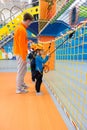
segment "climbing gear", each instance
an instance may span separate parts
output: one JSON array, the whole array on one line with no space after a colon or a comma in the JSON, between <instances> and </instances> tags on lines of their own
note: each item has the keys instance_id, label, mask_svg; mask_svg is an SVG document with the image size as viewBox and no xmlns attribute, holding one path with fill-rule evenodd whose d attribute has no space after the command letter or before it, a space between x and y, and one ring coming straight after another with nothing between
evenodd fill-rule
<instances>
[{"instance_id":1,"label":"climbing gear","mask_svg":"<svg viewBox=\"0 0 87 130\"><path fill-rule=\"evenodd\" d=\"M44 64L43 68L45 73L48 73L49 71L49 66L50 62L48 60L48 64ZM48 48L45 52L45 54L50 53L50 49L52 44L50 41ZM48 51L49 51L49 52L48 53Z\"/></svg>"},{"instance_id":2,"label":"climbing gear","mask_svg":"<svg viewBox=\"0 0 87 130\"><path fill-rule=\"evenodd\" d=\"M44 65L43 68L44 72L47 73L49 72L49 65Z\"/></svg>"},{"instance_id":3,"label":"climbing gear","mask_svg":"<svg viewBox=\"0 0 87 130\"><path fill-rule=\"evenodd\" d=\"M64 40L62 44L58 45L51 53L49 53L50 56L58 49L65 44L67 40L72 38L75 32L75 30L71 33L70 33L68 37ZM49 72L49 65L44 65L44 71L45 73ZM48 61L48 63L49 63L49 62Z\"/></svg>"},{"instance_id":4,"label":"climbing gear","mask_svg":"<svg viewBox=\"0 0 87 130\"><path fill-rule=\"evenodd\" d=\"M69 36L62 42L64 43L62 43L55 48L49 55L51 55L58 49L65 44L67 40L72 38L75 32L75 29L73 32L69 34Z\"/></svg>"},{"instance_id":5,"label":"climbing gear","mask_svg":"<svg viewBox=\"0 0 87 130\"><path fill-rule=\"evenodd\" d=\"M48 54L46 53L50 50L52 43L50 42L48 47L46 51L45 50L44 54Z\"/></svg>"}]
</instances>

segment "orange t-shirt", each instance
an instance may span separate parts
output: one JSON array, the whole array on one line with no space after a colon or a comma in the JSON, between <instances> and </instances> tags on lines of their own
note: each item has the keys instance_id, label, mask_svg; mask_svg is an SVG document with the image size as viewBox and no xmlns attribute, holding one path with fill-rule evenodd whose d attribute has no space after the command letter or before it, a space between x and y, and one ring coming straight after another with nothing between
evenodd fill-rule
<instances>
[{"instance_id":1,"label":"orange t-shirt","mask_svg":"<svg viewBox=\"0 0 87 130\"><path fill-rule=\"evenodd\" d=\"M28 51L27 53L28 47L28 41L26 29L25 25L22 23L16 28L16 29L14 33L14 41L13 50L15 55L21 56L23 60L26 60L26 58Z\"/></svg>"}]
</instances>

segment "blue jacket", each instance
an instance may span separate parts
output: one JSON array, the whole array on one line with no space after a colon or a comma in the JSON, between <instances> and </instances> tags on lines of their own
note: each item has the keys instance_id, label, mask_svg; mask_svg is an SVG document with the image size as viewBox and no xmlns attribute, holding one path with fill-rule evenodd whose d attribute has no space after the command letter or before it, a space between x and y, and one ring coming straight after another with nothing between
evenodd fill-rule
<instances>
[{"instance_id":1,"label":"blue jacket","mask_svg":"<svg viewBox=\"0 0 87 130\"><path fill-rule=\"evenodd\" d=\"M43 64L44 64L48 61L49 57L50 56L46 56L44 59L39 55L37 55L35 60L36 66L36 70L42 72L43 70Z\"/></svg>"}]
</instances>

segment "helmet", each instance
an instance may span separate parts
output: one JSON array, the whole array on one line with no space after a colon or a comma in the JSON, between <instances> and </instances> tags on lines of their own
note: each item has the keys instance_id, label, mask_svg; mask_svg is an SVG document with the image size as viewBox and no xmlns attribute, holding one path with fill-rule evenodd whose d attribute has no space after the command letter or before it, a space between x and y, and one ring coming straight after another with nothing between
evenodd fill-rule
<instances>
[{"instance_id":1,"label":"helmet","mask_svg":"<svg viewBox=\"0 0 87 130\"><path fill-rule=\"evenodd\" d=\"M31 45L31 49L32 49L36 50L36 46L38 46L34 43L32 44Z\"/></svg>"},{"instance_id":2,"label":"helmet","mask_svg":"<svg viewBox=\"0 0 87 130\"><path fill-rule=\"evenodd\" d=\"M38 45L37 43L36 49L43 50L43 46L40 42Z\"/></svg>"}]
</instances>

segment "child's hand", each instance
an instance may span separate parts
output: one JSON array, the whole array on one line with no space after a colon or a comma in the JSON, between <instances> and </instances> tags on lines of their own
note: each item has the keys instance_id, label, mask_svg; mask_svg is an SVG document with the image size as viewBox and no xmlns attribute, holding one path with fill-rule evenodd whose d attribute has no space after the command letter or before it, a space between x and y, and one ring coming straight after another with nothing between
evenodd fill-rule
<instances>
[{"instance_id":1,"label":"child's hand","mask_svg":"<svg viewBox=\"0 0 87 130\"><path fill-rule=\"evenodd\" d=\"M51 55L49 54L46 55L50 58Z\"/></svg>"},{"instance_id":2,"label":"child's hand","mask_svg":"<svg viewBox=\"0 0 87 130\"><path fill-rule=\"evenodd\" d=\"M48 54L46 55L49 57L52 55Z\"/></svg>"},{"instance_id":3,"label":"child's hand","mask_svg":"<svg viewBox=\"0 0 87 130\"><path fill-rule=\"evenodd\" d=\"M50 54L47 54L48 57Z\"/></svg>"}]
</instances>

